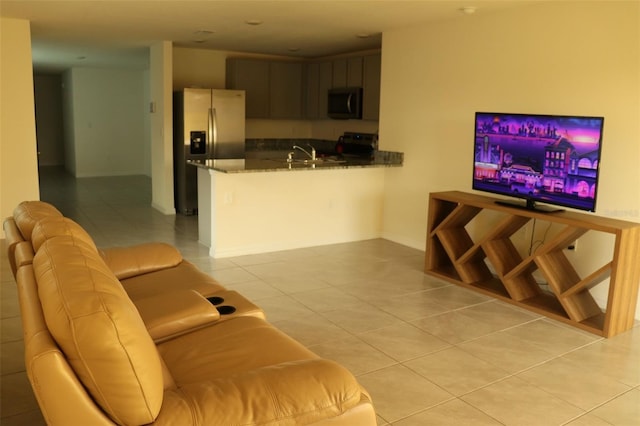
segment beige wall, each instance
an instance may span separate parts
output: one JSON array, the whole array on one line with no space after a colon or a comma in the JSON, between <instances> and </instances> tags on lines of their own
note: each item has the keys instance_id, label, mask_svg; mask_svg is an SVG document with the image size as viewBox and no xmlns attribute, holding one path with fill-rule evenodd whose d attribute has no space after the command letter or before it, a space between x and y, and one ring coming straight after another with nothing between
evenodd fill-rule
<instances>
[{"instance_id":1,"label":"beige wall","mask_svg":"<svg viewBox=\"0 0 640 426\"><path fill-rule=\"evenodd\" d=\"M155 112L150 115L151 155L152 199L152 206L164 214L175 214L174 201L173 170L173 124L172 101L172 42L164 41L153 44L150 49L149 93L151 103L155 105Z\"/></svg>"},{"instance_id":2,"label":"beige wall","mask_svg":"<svg viewBox=\"0 0 640 426\"><path fill-rule=\"evenodd\" d=\"M471 191L474 111L491 111L605 116L605 124L597 214L640 222L640 33L640 2L550 2L483 15L481 9L474 15L415 28L392 31L383 35L380 141L382 149L405 151L404 168L389 170L386 177L384 228L384 237L421 249L425 248L427 199L429 192L451 190ZM601 245L597 238L583 237L575 254L578 263L600 262L608 256L609 242ZM595 289L596 297L607 297L605 287Z\"/></svg>"},{"instance_id":3,"label":"beige wall","mask_svg":"<svg viewBox=\"0 0 640 426\"><path fill-rule=\"evenodd\" d=\"M70 104L65 108L72 112L66 119L71 121L68 127L69 132L64 136L69 138L65 145L74 147L73 159L75 164L67 164L68 170L73 170L76 177L131 175L145 174L144 161L146 144L144 143L145 135L144 117L148 112L144 88L148 83L144 71L106 68L88 68L78 67L67 71L64 100Z\"/></svg>"},{"instance_id":4,"label":"beige wall","mask_svg":"<svg viewBox=\"0 0 640 426\"><path fill-rule=\"evenodd\" d=\"M0 23L0 214L2 218L9 216L20 201L39 199L39 186L38 181L32 64L31 59L31 43L29 22L24 20L1 18Z\"/></svg>"}]
</instances>

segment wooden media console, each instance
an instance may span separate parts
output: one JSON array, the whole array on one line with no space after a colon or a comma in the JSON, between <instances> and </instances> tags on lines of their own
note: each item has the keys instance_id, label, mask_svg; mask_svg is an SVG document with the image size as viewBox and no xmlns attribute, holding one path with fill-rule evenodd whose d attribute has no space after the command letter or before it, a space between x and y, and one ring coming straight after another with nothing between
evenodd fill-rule
<instances>
[{"instance_id":1,"label":"wooden media console","mask_svg":"<svg viewBox=\"0 0 640 426\"><path fill-rule=\"evenodd\" d=\"M425 273L438 277L602 336L612 337L633 327L640 278L640 223L601 217L586 213L567 211L548 213L496 204L496 198L455 191L430 193L426 244ZM565 252L568 246L588 232L608 233L614 240L611 259L586 274L578 272ZM543 241L528 254L521 254L511 237L533 220L540 220L554 225L560 229ZM605 310L600 308L589 290L608 278L609 282L608 296ZM475 232L469 232L481 212L494 216L490 226L475 226ZM547 285L541 286L533 276L536 271L542 274Z\"/></svg>"}]
</instances>

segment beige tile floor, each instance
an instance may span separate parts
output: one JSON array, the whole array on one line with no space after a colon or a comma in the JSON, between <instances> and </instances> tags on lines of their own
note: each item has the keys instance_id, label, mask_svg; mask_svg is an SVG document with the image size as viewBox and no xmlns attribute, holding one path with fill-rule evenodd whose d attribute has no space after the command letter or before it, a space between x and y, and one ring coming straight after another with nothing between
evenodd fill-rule
<instances>
[{"instance_id":1,"label":"beige tile floor","mask_svg":"<svg viewBox=\"0 0 640 426\"><path fill-rule=\"evenodd\" d=\"M129 177L73 179L52 169L41 171L42 199L49 201L88 230L100 246L128 245L152 240L173 243L190 260L219 280L225 287L238 290L261 306L272 323L322 356L336 360L349 368L372 395L380 425L610 425L629 426L640 425L640 327L611 339L603 339L424 275L422 271L424 253L383 239L223 259L208 258L207 249L197 243L197 217L165 216L150 208L150 180L144 177ZM44 424L25 374L17 294L3 246L1 285L1 422L2 426Z\"/></svg>"}]
</instances>

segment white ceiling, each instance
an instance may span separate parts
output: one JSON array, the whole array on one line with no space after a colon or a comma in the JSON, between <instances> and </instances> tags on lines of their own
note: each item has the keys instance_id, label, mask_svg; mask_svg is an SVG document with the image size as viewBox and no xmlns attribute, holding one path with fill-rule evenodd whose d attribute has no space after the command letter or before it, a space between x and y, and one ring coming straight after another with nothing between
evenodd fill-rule
<instances>
[{"instance_id":1,"label":"white ceiling","mask_svg":"<svg viewBox=\"0 0 640 426\"><path fill-rule=\"evenodd\" d=\"M471 0L467 1L447 0L217 0L147 0L129 1L115 0L69 1L47 0L0 0L0 16L31 20L34 67L40 70L59 70L73 66L107 66L111 64L130 67L147 68L148 46L161 40L170 40L177 46L313 58L381 47L381 33L395 28L413 26L446 19L473 19L473 15L466 16L461 10L466 7L477 8L476 15L508 7L521 6L531 2L520 0ZM254 26L246 24L250 20L260 20L263 24ZM369 38L360 38L357 34L369 34Z\"/></svg>"}]
</instances>

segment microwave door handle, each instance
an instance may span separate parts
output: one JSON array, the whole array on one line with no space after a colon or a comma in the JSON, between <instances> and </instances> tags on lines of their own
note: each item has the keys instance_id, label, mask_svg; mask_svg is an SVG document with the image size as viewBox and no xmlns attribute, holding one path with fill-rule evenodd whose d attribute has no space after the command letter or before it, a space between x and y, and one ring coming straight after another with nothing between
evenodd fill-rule
<instances>
[{"instance_id":1,"label":"microwave door handle","mask_svg":"<svg viewBox=\"0 0 640 426\"><path fill-rule=\"evenodd\" d=\"M352 113L351 102L353 94L351 92L348 96L347 101L347 109L350 114Z\"/></svg>"}]
</instances>

